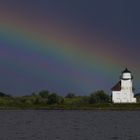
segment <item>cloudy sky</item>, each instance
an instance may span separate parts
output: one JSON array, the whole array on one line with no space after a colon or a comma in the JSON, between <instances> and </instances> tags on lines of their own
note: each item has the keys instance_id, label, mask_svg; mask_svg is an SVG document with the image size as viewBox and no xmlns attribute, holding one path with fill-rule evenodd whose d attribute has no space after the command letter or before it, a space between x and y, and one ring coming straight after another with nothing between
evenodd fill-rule
<instances>
[{"instance_id":1,"label":"cloudy sky","mask_svg":"<svg viewBox=\"0 0 140 140\"><path fill-rule=\"evenodd\" d=\"M72 92L78 94L87 95L93 91L102 89L110 93L110 90L113 85L118 82L121 71L126 67L134 74L134 84L136 92L140 92L140 78L139 74L140 68L140 57L139 53L140 49L140 2L136 0L66 0L1 0L0 3L0 90L9 94L16 95L23 95L46 89L52 92L56 92L62 95Z\"/></svg>"}]
</instances>

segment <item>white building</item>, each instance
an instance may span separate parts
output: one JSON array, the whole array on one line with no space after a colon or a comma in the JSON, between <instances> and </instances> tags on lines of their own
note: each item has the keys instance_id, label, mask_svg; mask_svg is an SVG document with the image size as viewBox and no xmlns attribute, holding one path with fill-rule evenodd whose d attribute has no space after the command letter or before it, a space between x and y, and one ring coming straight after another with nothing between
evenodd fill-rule
<instances>
[{"instance_id":1,"label":"white building","mask_svg":"<svg viewBox=\"0 0 140 140\"><path fill-rule=\"evenodd\" d=\"M120 79L120 80L112 89L112 101L115 103L136 103L136 98L134 98L133 87L133 82L132 84L133 77L130 71L126 68L122 73Z\"/></svg>"}]
</instances>

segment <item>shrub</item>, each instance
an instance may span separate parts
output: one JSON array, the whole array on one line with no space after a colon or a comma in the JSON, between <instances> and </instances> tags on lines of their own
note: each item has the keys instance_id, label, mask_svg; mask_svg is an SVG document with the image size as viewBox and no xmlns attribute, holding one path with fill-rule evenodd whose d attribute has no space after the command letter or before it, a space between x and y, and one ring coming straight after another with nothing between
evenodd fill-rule
<instances>
[{"instance_id":1,"label":"shrub","mask_svg":"<svg viewBox=\"0 0 140 140\"><path fill-rule=\"evenodd\" d=\"M111 102L111 100L110 96L106 94L103 90L98 90L100 91L97 91L91 94L89 98L89 103L93 104L94 103L107 103Z\"/></svg>"},{"instance_id":2,"label":"shrub","mask_svg":"<svg viewBox=\"0 0 140 140\"><path fill-rule=\"evenodd\" d=\"M49 95L48 98L48 104L59 104L64 102L64 99L60 96L59 96L55 93L53 93Z\"/></svg>"},{"instance_id":3,"label":"shrub","mask_svg":"<svg viewBox=\"0 0 140 140\"><path fill-rule=\"evenodd\" d=\"M40 90L39 95L43 98L48 98L49 95L49 91L45 90L41 91Z\"/></svg>"}]
</instances>

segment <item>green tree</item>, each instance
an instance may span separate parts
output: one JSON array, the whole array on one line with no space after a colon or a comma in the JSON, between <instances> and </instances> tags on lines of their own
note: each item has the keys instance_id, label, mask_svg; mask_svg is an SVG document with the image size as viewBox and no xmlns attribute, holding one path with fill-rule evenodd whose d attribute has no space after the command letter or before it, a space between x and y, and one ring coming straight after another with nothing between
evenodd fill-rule
<instances>
[{"instance_id":1,"label":"green tree","mask_svg":"<svg viewBox=\"0 0 140 140\"><path fill-rule=\"evenodd\" d=\"M60 96L59 96L55 93L53 93L49 95L48 98L48 104L58 104L63 103L64 99Z\"/></svg>"},{"instance_id":2,"label":"green tree","mask_svg":"<svg viewBox=\"0 0 140 140\"><path fill-rule=\"evenodd\" d=\"M41 91L40 90L39 95L43 98L48 98L49 95L49 91L45 90Z\"/></svg>"},{"instance_id":3,"label":"green tree","mask_svg":"<svg viewBox=\"0 0 140 140\"><path fill-rule=\"evenodd\" d=\"M89 98L89 103L93 104L94 103L107 103L111 102L111 100L110 96L106 94L103 90L98 90L100 91L97 91L91 94Z\"/></svg>"}]
</instances>

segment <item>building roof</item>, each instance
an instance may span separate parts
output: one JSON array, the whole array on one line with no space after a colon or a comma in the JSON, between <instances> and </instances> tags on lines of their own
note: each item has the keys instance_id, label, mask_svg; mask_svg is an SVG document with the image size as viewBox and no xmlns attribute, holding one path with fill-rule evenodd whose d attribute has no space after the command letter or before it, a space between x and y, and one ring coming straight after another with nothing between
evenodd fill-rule
<instances>
[{"instance_id":1,"label":"building roof","mask_svg":"<svg viewBox=\"0 0 140 140\"><path fill-rule=\"evenodd\" d=\"M124 71L121 72L124 73L131 73L126 67Z\"/></svg>"},{"instance_id":2,"label":"building roof","mask_svg":"<svg viewBox=\"0 0 140 140\"><path fill-rule=\"evenodd\" d=\"M120 91L121 89L121 81L120 81L114 86L113 86L111 90L114 91Z\"/></svg>"}]
</instances>

